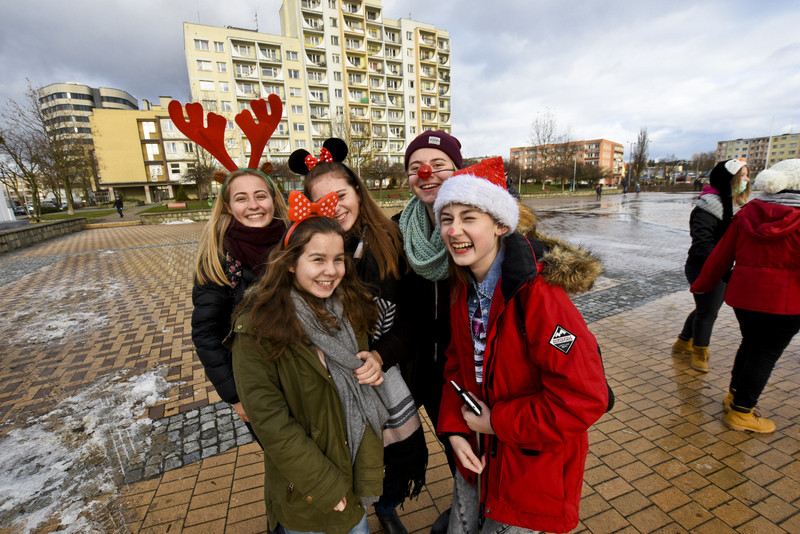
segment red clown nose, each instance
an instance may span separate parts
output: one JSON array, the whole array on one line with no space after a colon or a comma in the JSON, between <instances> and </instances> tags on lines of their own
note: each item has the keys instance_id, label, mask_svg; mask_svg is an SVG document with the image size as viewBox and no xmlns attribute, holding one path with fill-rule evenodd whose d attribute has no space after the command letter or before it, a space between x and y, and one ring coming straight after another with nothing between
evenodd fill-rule
<instances>
[{"instance_id":1,"label":"red clown nose","mask_svg":"<svg viewBox=\"0 0 800 534\"><path fill-rule=\"evenodd\" d=\"M418 168L417 173L418 177L422 179L427 179L431 177L432 173L432 169L429 165L425 164L423 164Z\"/></svg>"}]
</instances>

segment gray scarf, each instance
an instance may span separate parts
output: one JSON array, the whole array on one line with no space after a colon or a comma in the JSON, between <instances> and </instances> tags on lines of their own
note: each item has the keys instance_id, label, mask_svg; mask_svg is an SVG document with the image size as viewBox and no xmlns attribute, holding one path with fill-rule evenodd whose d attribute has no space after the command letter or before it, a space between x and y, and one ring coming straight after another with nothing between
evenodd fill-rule
<instances>
[{"instance_id":1,"label":"gray scarf","mask_svg":"<svg viewBox=\"0 0 800 534\"><path fill-rule=\"evenodd\" d=\"M792 191L786 191L773 194L763 193L758 197L761 201L800 208L800 193Z\"/></svg>"},{"instance_id":2,"label":"gray scarf","mask_svg":"<svg viewBox=\"0 0 800 534\"><path fill-rule=\"evenodd\" d=\"M381 436L381 429L385 424L386 430L383 435L384 445L403 440L420 427L420 421L409 389L396 366L384 373L384 381L380 386L363 385L358 383L352 372L365 363L355 356L359 351L355 335L338 299L330 298L325 300L326 311L334 317L340 329L329 332L321 327L307 301L293 288L291 294L298 318L308 339L324 353L327 367L339 395L345 415L348 441L351 453L351 459L354 463L366 425L370 425L377 436Z\"/></svg>"},{"instance_id":3,"label":"gray scarf","mask_svg":"<svg viewBox=\"0 0 800 534\"><path fill-rule=\"evenodd\" d=\"M408 262L416 273L430 281L445 280L448 276L448 270L447 251L438 225L430 231L430 221L426 206L415 196L406 206L400 217L399 226L404 239L404 248Z\"/></svg>"}]
</instances>

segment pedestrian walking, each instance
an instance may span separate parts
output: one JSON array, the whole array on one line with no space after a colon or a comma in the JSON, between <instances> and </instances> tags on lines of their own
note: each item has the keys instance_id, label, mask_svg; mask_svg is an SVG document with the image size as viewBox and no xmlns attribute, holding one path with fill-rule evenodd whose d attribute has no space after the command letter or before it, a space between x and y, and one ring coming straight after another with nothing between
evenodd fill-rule
<instances>
[{"instance_id":1,"label":"pedestrian walking","mask_svg":"<svg viewBox=\"0 0 800 534\"><path fill-rule=\"evenodd\" d=\"M691 290L696 294L713 290L721 278L732 269L724 300L733 308L742 334L742 340L734 361L728 393L724 397L724 423L734 430L770 433L775 431L775 423L761 416L755 407L776 363L800 328L800 159L789 159L778 163L758 175L754 186L765 193L745 205L733 219L729 228L706 262Z\"/></svg>"},{"instance_id":2,"label":"pedestrian walking","mask_svg":"<svg viewBox=\"0 0 800 534\"><path fill-rule=\"evenodd\" d=\"M442 184L434 208L453 271L450 319L452 336L447 352L445 378L470 394L479 409L472 412L450 384L444 386L437 432L450 440L457 462L448 534L487 532L531 530L566 533L578 524L583 473L588 447L588 428L607 410L609 396L596 339L562 287L550 283L539 271L536 252L542 246L513 231L519 220L518 205L506 189L501 158L493 158L456 172Z\"/></svg>"},{"instance_id":3,"label":"pedestrian walking","mask_svg":"<svg viewBox=\"0 0 800 534\"><path fill-rule=\"evenodd\" d=\"M374 330L369 337L369 348L385 370L393 368L405 359L413 333L410 329L411 314L398 311L397 306L400 295L400 278L407 268L402 251L402 239L399 229L382 211L372 197L363 181L343 162L349 150L343 140L332 138L325 141L319 160L303 149L294 152L289 159L289 166L295 172L304 176L305 193L311 201L316 202L332 193L337 195L338 203L334 217L345 233L345 252L354 262L355 273L361 281L367 285L378 303L379 316ZM375 504L376 516L386 534L408 534L395 509L407 498L417 497L424 486L428 452L419 416L414 409L413 415L413 432L409 436L388 445L384 451L385 475L381 497Z\"/></svg>"},{"instance_id":4,"label":"pedestrian walking","mask_svg":"<svg viewBox=\"0 0 800 534\"><path fill-rule=\"evenodd\" d=\"M635 186L635 194L636 198L638 198L641 190L641 188L639 183L638 180Z\"/></svg>"},{"instance_id":5,"label":"pedestrian walking","mask_svg":"<svg viewBox=\"0 0 800 534\"><path fill-rule=\"evenodd\" d=\"M599 201L601 200L602 192L602 184L598 184L596 188L596 200Z\"/></svg>"},{"instance_id":6,"label":"pedestrian walking","mask_svg":"<svg viewBox=\"0 0 800 534\"><path fill-rule=\"evenodd\" d=\"M336 211L337 194L330 193L313 204L296 190L290 194L290 215L295 222L270 258L270 269L252 290L236 318L230 339L237 389L256 432L264 446L264 489L270 529L279 522L289 532L369 533L366 510L381 495L384 466L382 427L397 428L415 408L399 372L382 372L380 361L368 348L367 335L378 319L378 306L366 286L358 279L344 247L344 229L332 217Z\"/></svg>"},{"instance_id":7,"label":"pedestrian walking","mask_svg":"<svg viewBox=\"0 0 800 534\"><path fill-rule=\"evenodd\" d=\"M734 213L747 201L751 188L748 168L744 159L731 159L717 164L711 172L709 185L704 187L690 216L690 231L692 242L685 265L685 275L690 285L695 282L706 260L726 230ZM722 303L726 285L726 281L720 280L715 287L701 294L694 294L695 308L688 316L678 337L672 348L673 355L690 355L691 365L697 371L708 372L709 347L713 326Z\"/></svg>"},{"instance_id":8,"label":"pedestrian walking","mask_svg":"<svg viewBox=\"0 0 800 534\"><path fill-rule=\"evenodd\" d=\"M123 201L121 197L117 196L116 195L115 200L115 201L113 205L117 210L117 211L121 218L123 218Z\"/></svg>"}]
</instances>

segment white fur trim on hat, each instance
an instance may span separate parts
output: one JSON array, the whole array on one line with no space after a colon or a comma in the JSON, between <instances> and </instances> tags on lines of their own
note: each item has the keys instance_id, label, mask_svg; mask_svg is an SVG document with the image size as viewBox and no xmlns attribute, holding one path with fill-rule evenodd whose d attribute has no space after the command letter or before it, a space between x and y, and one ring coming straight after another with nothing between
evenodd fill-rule
<instances>
[{"instance_id":1,"label":"white fur trim on hat","mask_svg":"<svg viewBox=\"0 0 800 534\"><path fill-rule=\"evenodd\" d=\"M800 191L800 159L788 159L777 163L771 167L759 173L754 183L754 187L767 193L774 194L785 190Z\"/></svg>"},{"instance_id":2,"label":"white fur trim on hat","mask_svg":"<svg viewBox=\"0 0 800 534\"><path fill-rule=\"evenodd\" d=\"M725 168L731 175L735 175L742 167L746 166L746 161L742 159L730 159L725 164Z\"/></svg>"},{"instance_id":3,"label":"white fur trim on hat","mask_svg":"<svg viewBox=\"0 0 800 534\"><path fill-rule=\"evenodd\" d=\"M441 184L434 206L434 210L437 224L441 224L441 211L446 205L459 204L473 206L489 214L499 223L508 227L512 233L516 228L519 220L519 209L517 203L508 191L482 178L467 174L453 175Z\"/></svg>"}]
</instances>

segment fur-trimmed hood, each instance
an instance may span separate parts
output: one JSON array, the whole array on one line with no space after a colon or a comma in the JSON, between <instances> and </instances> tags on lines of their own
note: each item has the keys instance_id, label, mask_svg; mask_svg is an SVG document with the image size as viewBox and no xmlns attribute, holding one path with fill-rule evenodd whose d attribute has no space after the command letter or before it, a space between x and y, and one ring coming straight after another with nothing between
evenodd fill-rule
<instances>
[{"instance_id":1,"label":"fur-trimmed hood","mask_svg":"<svg viewBox=\"0 0 800 534\"><path fill-rule=\"evenodd\" d=\"M603 272L601 260L585 249L574 246L560 239L548 235L538 229L538 222L534 213L527 207L521 204L520 213L520 221L517 231L532 240L538 241L544 248L544 254L537 261L544 264L541 274L547 282L553 285L562 287L569 295L573 296L591 290L596 280Z\"/></svg>"}]
</instances>

